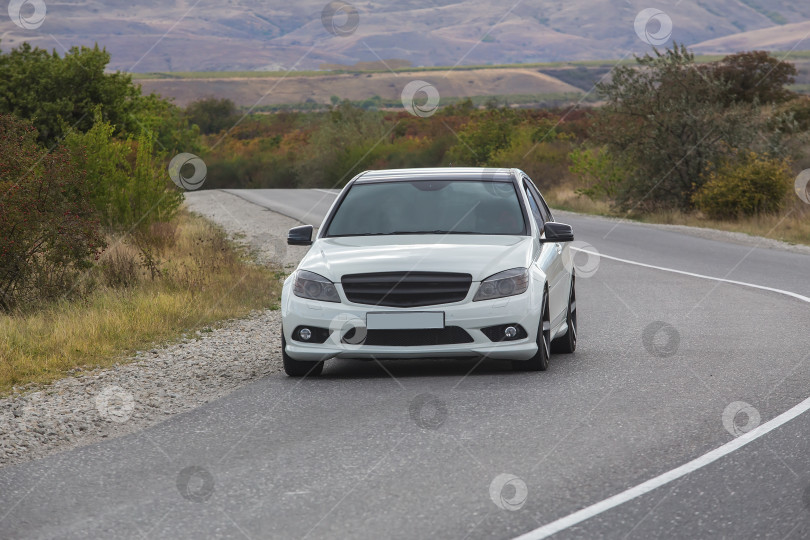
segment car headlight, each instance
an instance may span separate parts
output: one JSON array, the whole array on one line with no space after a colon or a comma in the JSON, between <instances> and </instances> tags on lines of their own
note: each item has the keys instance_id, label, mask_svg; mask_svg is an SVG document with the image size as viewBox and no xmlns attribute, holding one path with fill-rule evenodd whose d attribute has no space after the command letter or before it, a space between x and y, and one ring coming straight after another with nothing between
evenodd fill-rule
<instances>
[{"instance_id":1,"label":"car headlight","mask_svg":"<svg viewBox=\"0 0 810 540\"><path fill-rule=\"evenodd\" d=\"M472 301L488 300L521 294L527 290L529 279L528 268L514 268L493 275L482 281L476 294Z\"/></svg>"},{"instance_id":2,"label":"car headlight","mask_svg":"<svg viewBox=\"0 0 810 540\"><path fill-rule=\"evenodd\" d=\"M299 270L296 274L296 276L293 288L293 293L297 296L310 299L331 302L340 302L339 296L333 283L324 277L315 273L303 270Z\"/></svg>"}]
</instances>

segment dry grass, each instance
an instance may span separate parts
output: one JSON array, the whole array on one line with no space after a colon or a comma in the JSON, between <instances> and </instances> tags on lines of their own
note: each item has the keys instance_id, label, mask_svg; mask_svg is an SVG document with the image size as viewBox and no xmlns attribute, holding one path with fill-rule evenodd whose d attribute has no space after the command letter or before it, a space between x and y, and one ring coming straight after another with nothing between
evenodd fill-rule
<instances>
[{"instance_id":1,"label":"dry grass","mask_svg":"<svg viewBox=\"0 0 810 540\"><path fill-rule=\"evenodd\" d=\"M575 188L567 185L562 185L543 189L543 196L551 207L557 209L590 214L605 215L612 215L610 206L604 202L591 200L587 197L579 195L575 192Z\"/></svg>"},{"instance_id":2,"label":"dry grass","mask_svg":"<svg viewBox=\"0 0 810 540\"><path fill-rule=\"evenodd\" d=\"M12 387L29 383L45 383L61 377L74 368L106 367L121 361L131 352L176 338L185 332L201 329L221 320L246 316L253 310L271 307L278 303L281 283L276 271L250 263L241 251L229 242L223 232L202 218L182 212L173 226L157 231L156 252L160 274L153 281L148 270L136 262L141 253L128 243L119 244L105 253L94 277L101 285L84 300L76 302L63 301L31 312L0 316L0 393L8 392Z\"/></svg>"},{"instance_id":3,"label":"dry grass","mask_svg":"<svg viewBox=\"0 0 810 540\"><path fill-rule=\"evenodd\" d=\"M614 211L608 203L594 201L576 194L572 186L559 186L544 190L544 195L552 208L577 212L629 219L649 223L681 225L708 228L759 236L794 244L810 245L810 206L797 199L778 214L761 215L732 221L708 219L699 213L687 213L671 211L640 215L628 215Z\"/></svg>"}]
</instances>

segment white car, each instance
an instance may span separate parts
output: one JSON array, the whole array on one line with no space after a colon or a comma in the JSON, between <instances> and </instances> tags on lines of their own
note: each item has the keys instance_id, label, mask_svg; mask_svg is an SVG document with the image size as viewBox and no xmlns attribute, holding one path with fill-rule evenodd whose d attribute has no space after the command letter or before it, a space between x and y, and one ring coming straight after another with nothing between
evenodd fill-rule
<instances>
[{"instance_id":1,"label":"white car","mask_svg":"<svg viewBox=\"0 0 810 540\"><path fill-rule=\"evenodd\" d=\"M509 359L516 369L547 370L550 352L572 353L576 347L576 296L572 264L563 264L564 243L574 241L571 226L554 222L549 208L528 176L518 169L436 168L366 171L353 178L339 194L312 242L313 226L296 227L289 231L288 244L312 246L294 272L285 280L281 299L283 364L287 374L296 377L320 374L325 360L332 358L389 359L457 357Z\"/></svg>"}]
</instances>

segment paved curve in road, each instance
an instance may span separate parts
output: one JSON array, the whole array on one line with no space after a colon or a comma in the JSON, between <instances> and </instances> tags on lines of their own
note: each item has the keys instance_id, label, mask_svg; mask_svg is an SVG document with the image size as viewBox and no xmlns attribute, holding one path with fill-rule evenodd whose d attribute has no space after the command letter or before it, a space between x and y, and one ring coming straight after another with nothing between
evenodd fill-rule
<instances>
[{"instance_id":1,"label":"paved curve in road","mask_svg":"<svg viewBox=\"0 0 810 540\"><path fill-rule=\"evenodd\" d=\"M329 362L320 379L291 380L280 374L260 379L225 397L139 433L0 470L0 538L170 537L325 538L510 538L532 531L673 469L733 440L750 417L746 429L773 419L810 396L810 306L800 300L772 292L678 274L603 258L592 277L578 279L579 349L573 356L553 356L549 372L516 374L504 362L437 361ZM802 414L749 444L689 474L562 530L554 538L748 537L805 538L810 534L810 414ZM564 215L580 240L613 257L790 291L810 297L810 256L705 239L638 224L620 224L601 218ZM234 194L317 226L333 196L324 191L257 190ZM181 497L178 486L187 467L198 467L189 490L209 497ZM736 401L751 405L733 421L725 411ZM418 409L418 395L431 394L433 405ZM669 324L651 340L650 331Z\"/></svg>"}]
</instances>

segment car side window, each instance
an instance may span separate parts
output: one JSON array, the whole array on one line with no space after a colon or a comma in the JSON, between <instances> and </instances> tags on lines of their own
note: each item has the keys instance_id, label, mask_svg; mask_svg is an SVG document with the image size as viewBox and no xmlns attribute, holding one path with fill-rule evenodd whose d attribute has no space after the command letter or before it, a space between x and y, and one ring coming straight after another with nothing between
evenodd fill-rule
<instances>
[{"instance_id":1,"label":"car side window","mask_svg":"<svg viewBox=\"0 0 810 540\"><path fill-rule=\"evenodd\" d=\"M552 214L546 202L542 196L540 196L540 201L542 205L541 210L544 210L546 214L548 217L547 221L554 221L553 215Z\"/></svg>"},{"instance_id":2,"label":"car side window","mask_svg":"<svg viewBox=\"0 0 810 540\"><path fill-rule=\"evenodd\" d=\"M534 185L526 178L526 184L529 188L529 191L534 195L535 199L539 206L540 210L545 222L554 221L553 216L547 204Z\"/></svg>"},{"instance_id":3,"label":"car side window","mask_svg":"<svg viewBox=\"0 0 810 540\"><path fill-rule=\"evenodd\" d=\"M536 222L539 230L541 234L543 233L545 220L540 208L536 200L528 186L524 184L524 186L531 211Z\"/></svg>"}]
</instances>

